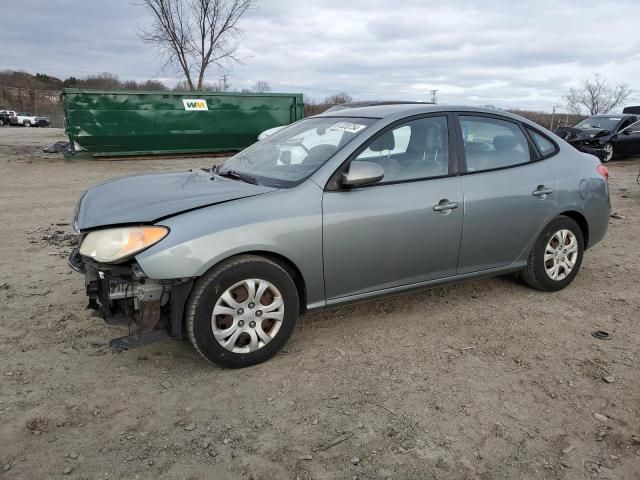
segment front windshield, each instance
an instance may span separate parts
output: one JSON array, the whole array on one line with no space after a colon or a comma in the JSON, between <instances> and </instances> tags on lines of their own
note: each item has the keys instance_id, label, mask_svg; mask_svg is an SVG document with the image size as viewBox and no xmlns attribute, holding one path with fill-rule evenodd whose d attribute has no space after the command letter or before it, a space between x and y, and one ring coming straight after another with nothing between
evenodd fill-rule
<instances>
[{"instance_id":1,"label":"front windshield","mask_svg":"<svg viewBox=\"0 0 640 480\"><path fill-rule=\"evenodd\" d=\"M300 121L249 147L228 160L217 171L221 175L249 178L259 184L281 188L286 188L294 186L305 180L329 160L334 154L376 121L375 119L359 118L320 117Z\"/></svg>"},{"instance_id":2,"label":"front windshield","mask_svg":"<svg viewBox=\"0 0 640 480\"><path fill-rule=\"evenodd\" d=\"M575 125L574 128L585 129L599 129L613 131L618 123L621 121L621 117L593 116L583 120Z\"/></svg>"}]
</instances>

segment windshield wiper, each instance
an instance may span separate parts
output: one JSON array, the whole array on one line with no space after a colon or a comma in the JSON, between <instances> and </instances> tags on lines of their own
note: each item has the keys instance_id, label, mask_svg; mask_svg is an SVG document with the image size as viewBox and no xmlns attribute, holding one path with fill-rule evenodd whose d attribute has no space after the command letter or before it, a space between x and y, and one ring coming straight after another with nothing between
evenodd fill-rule
<instances>
[{"instance_id":1,"label":"windshield wiper","mask_svg":"<svg viewBox=\"0 0 640 480\"><path fill-rule=\"evenodd\" d=\"M216 172L221 176L236 179L250 184L257 185L259 184L255 177L233 170L227 170L223 172Z\"/></svg>"}]
</instances>

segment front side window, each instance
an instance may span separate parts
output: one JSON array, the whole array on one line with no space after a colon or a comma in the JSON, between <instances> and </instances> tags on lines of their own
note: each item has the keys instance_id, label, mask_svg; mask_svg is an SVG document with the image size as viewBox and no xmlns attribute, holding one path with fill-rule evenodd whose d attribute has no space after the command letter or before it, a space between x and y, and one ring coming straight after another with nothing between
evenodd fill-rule
<instances>
[{"instance_id":1,"label":"front side window","mask_svg":"<svg viewBox=\"0 0 640 480\"><path fill-rule=\"evenodd\" d=\"M634 117L630 118L621 123L620 128L619 126L619 131L621 131L625 129L631 125L636 121Z\"/></svg>"},{"instance_id":2,"label":"front side window","mask_svg":"<svg viewBox=\"0 0 640 480\"><path fill-rule=\"evenodd\" d=\"M514 123L487 117L461 116L460 123L463 139L466 162L466 171L475 172L507 167L525 163L531 161L531 156L527 139L518 125Z\"/></svg>"},{"instance_id":3,"label":"front side window","mask_svg":"<svg viewBox=\"0 0 640 480\"><path fill-rule=\"evenodd\" d=\"M228 160L218 169L218 174L247 179L263 185L280 188L288 188L298 184L310 176L329 160L335 153L377 121L369 118L333 117L319 117L300 121L249 147Z\"/></svg>"},{"instance_id":4,"label":"front side window","mask_svg":"<svg viewBox=\"0 0 640 480\"><path fill-rule=\"evenodd\" d=\"M379 164L384 170L384 176L380 183L385 183L427 178L448 175L449 169L448 129L446 115L417 119L398 126L384 133L371 142L365 150L359 154L356 160L373 162Z\"/></svg>"},{"instance_id":5,"label":"front side window","mask_svg":"<svg viewBox=\"0 0 640 480\"><path fill-rule=\"evenodd\" d=\"M538 149L543 157L545 157L554 153L556 149L555 145L548 139L544 136L533 130L527 128L532 138Z\"/></svg>"},{"instance_id":6,"label":"front side window","mask_svg":"<svg viewBox=\"0 0 640 480\"><path fill-rule=\"evenodd\" d=\"M640 121L637 121L630 126L625 130L631 133L636 133L640 132Z\"/></svg>"}]
</instances>

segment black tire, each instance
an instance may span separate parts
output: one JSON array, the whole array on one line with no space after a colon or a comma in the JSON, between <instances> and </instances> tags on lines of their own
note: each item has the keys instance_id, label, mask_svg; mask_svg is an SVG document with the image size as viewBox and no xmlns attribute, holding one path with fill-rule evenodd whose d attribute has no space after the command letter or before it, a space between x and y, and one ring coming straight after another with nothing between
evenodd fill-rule
<instances>
[{"instance_id":1,"label":"black tire","mask_svg":"<svg viewBox=\"0 0 640 480\"><path fill-rule=\"evenodd\" d=\"M523 272L522 277L526 284L535 289L543 291L558 291L568 286L573 280L580 269L583 257L584 249L584 238L583 233L579 225L571 218L564 216L558 216L548 224L539 236L534 245L529 257L527 267ZM575 260L574 267L566 277L560 280L554 280L546 272L544 257L547 245L554 234L561 230L569 230L575 235L577 242L577 259Z\"/></svg>"},{"instance_id":2,"label":"black tire","mask_svg":"<svg viewBox=\"0 0 640 480\"><path fill-rule=\"evenodd\" d=\"M0 121L0 127L4 126L4 122L1 118Z\"/></svg>"},{"instance_id":3,"label":"black tire","mask_svg":"<svg viewBox=\"0 0 640 480\"><path fill-rule=\"evenodd\" d=\"M231 259L215 267L196 282L188 306L186 318L186 329L191 342L200 355L210 362L226 368L241 368L261 363L275 356L287 342L294 330L299 314L299 296L295 283L287 271L277 263L263 257L252 255L242 255ZM279 291L284 302L284 314L281 326L271 341L254 352L246 353L235 353L225 348L215 339L212 328L212 314L216 303L226 290L241 281L255 278L265 280L275 286Z\"/></svg>"},{"instance_id":4,"label":"black tire","mask_svg":"<svg viewBox=\"0 0 640 480\"><path fill-rule=\"evenodd\" d=\"M29 126L30 128L31 124L29 121L25 120L23 123L23 126L28 128Z\"/></svg>"}]
</instances>

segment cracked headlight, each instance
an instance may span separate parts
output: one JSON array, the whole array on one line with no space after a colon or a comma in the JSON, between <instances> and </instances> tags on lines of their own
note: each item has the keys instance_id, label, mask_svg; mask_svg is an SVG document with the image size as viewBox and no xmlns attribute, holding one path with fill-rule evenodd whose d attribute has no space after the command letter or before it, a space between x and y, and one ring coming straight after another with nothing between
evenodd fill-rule
<instances>
[{"instance_id":1,"label":"cracked headlight","mask_svg":"<svg viewBox=\"0 0 640 480\"><path fill-rule=\"evenodd\" d=\"M129 227L115 228L93 231L88 234L82 243L80 250L80 254L94 259L99 262L110 263L120 261L132 256L162 240L169 232L168 228L160 226L142 226L140 227Z\"/></svg>"}]
</instances>

